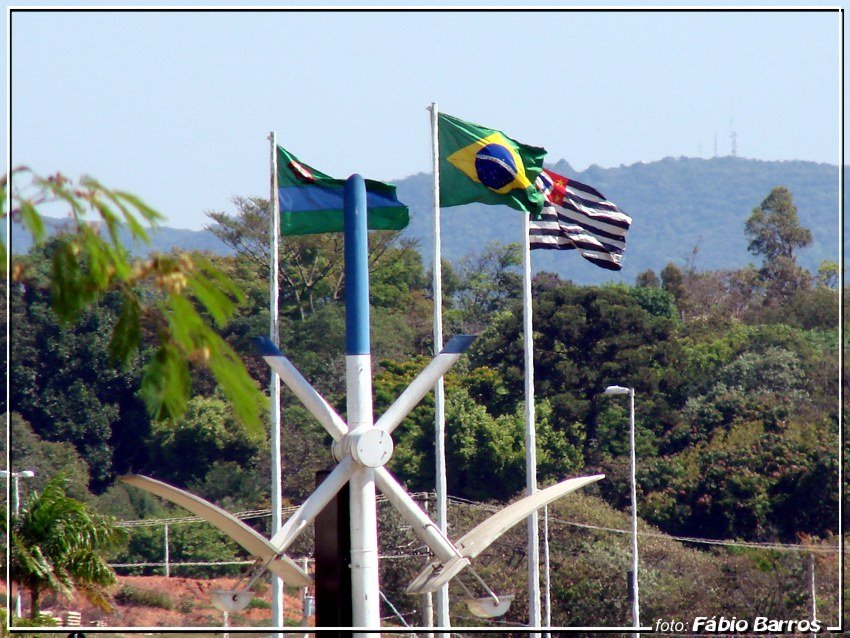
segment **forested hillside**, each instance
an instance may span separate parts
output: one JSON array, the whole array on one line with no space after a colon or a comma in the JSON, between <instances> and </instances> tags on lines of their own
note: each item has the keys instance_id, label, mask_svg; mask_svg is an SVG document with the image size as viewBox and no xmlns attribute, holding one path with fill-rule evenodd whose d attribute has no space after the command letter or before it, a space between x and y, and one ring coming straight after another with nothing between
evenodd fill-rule
<instances>
[{"instance_id":1,"label":"forested hillside","mask_svg":"<svg viewBox=\"0 0 850 638\"><path fill-rule=\"evenodd\" d=\"M636 220L627 255L651 255L653 265L615 283L580 286L553 272L538 273L533 282L538 476L543 485L574 475L604 472L607 478L581 496L557 507L553 561L562 566L553 589L559 624L623 624L628 616L624 590L611 579L624 579L629 552L622 536L570 529L575 522L601 529L625 529L628 498L628 412L624 401L601 394L608 384L635 388L639 511L643 531L703 539L799 545L802 539L818 549L823 617L837 613L835 536L838 530L838 271L820 229L807 227L807 215L793 211L798 192L754 179L736 200L710 195L708 183L688 188L705 196L723 243L750 251L749 258L686 259L694 242L706 247L712 235L689 225L704 214L688 209L677 227L659 217ZM247 435L207 373L193 369L193 397L178 424L150 420L140 396L139 355L117 367L109 356L109 333L121 310L110 295L73 325L62 325L52 311L48 283L56 239L15 258L16 274L11 290L11 453L14 465L37 470L27 489L38 489L58 471L71 477L74 494L106 513L129 519L163 516L170 511L154 499L115 482L125 472L143 473L193 491L232 511L268 507L268 440ZM504 502L517 496L525 485L519 255L515 246L487 242L484 231L450 238L464 243L464 258L444 266L445 333L478 333L478 341L446 379L446 417L449 493L459 501ZM651 536L644 559L647 603L656 614L769 614L807 618L804 564L796 554L742 550L732 552ZM344 414L344 279L339 235L283 238L280 281L282 347L305 377ZM405 234L371 233L370 256L375 413L379 416L426 362L431 351L431 290L421 251ZM267 201L238 198L233 210L213 214L218 237L234 254L213 259L245 292L246 302L221 333L247 363L258 387L267 388L268 369L251 347L251 337L268 333ZM316 471L332 465L328 437L290 394L283 400L283 487L288 504L299 504L313 488ZM413 491L434 489L433 400L429 395L398 428L389 469ZM508 621L523 622L523 543L509 539L493 551L483 570L519 593ZM618 197L619 173L590 169L582 176L635 215L661 191L676 193L644 176L645 191ZM238 552L213 533L185 528L175 539L175 554L221 560ZM157 534L140 531L116 560L131 562L158 557ZM384 588L398 604L405 574L423 563L422 555L413 563L384 563ZM395 523L381 533L386 551L411 542ZM590 266L573 253L549 255L564 273ZM455 538L472 526L474 515L458 508L451 533ZM828 209L836 200L804 180L799 187ZM155 347L158 326L144 324L143 349ZM726 160L688 160L686 164L702 162L721 168ZM670 159L645 170L682 164ZM309 544L294 549L308 555ZM507 215L496 207L488 215Z\"/></svg>"},{"instance_id":2,"label":"forested hillside","mask_svg":"<svg viewBox=\"0 0 850 638\"><path fill-rule=\"evenodd\" d=\"M831 165L797 161L769 162L733 157L709 158L673 158L612 168L590 167L584 171L574 171L564 159L548 167L568 177L593 186L633 218L621 274L602 271L580 261L566 260L550 251L535 251L532 258L534 270L556 272L563 278L584 284L612 281L632 282L638 273L650 268L658 271L671 261L681 266L692 262L700 270L744 267L753 260L741 230L753 207L775 186L786 186L794 193L801 223L813 231L813 245L799 260L809 269L815 269L821 261L838 259L838 168ZM443 210L443 255L453 262L468 253L471 245L483 246L487 241L520 242L522 229L520 215L511 210L472 204ZM420 174L398 181L399 198L411 205L411 225L405 235L420 239L427 265L432 256L431 207L432 182L430 175Z\"/></svg>"},{"instance_id":3,"label":"forested hillside","mask_svg":"<svg viewBox=\"0 0 850 638\"><path fill-rule=\"evenodd\" d=\"M812 271L824 260L838 260L838 166L799 161L769 162L733 157L720 157L711 159L673 158L612 168L590 167L584 171L574 171L564 159L550 166L554 171L594 186L634 218L621 273L616 274L546 251L535 251L532 264L535 271L549 271L581 284L597 284L609 281L632 282L637 274L647 269L661 270L670 260L680 266L690 264L701 270L744 267L751 261L741 229L752 208L775 186L784 185L794 193L801 223L813 231L813 244L800 257L800 263ZM521 219L516 211L473 204L443 210L442 250L444 258L455 263L475 248L482 249L490 240L508 244L521 240ZM411 209L411 222L403 237L418 240L426 269L432 261L432 176L419 174L396 180L399 196ZM233 250L208 231L192 231L167 227L151 233L151 245L133 247L141 254L178 248L182 250L206 250L222 255L233 255ZM32 241L15 226L12 245L14 253L27 253Z\"/></svg>"}]
</instances>

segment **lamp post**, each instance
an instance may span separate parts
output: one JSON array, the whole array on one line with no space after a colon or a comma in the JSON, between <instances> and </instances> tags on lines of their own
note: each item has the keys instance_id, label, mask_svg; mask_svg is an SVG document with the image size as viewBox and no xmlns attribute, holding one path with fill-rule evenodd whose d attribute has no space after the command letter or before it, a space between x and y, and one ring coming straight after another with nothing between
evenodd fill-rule
<instances>
[{"instance_id":1,"label":"lamp post","mask_svg":"<svg viewBox=\"0 0 850 638\"><path fill-rule=\"evenodd\" d=\"M636 478L635 431L634 388L613 385L606 388L603 394L610 395L628 395L630 403L629 437L630 441L630 471L631 493L632 525L632 556L633 626L636 628L640 626L639 615L638 564L637 527ZM638 638L638 634L634 633L634 638Z\"/></svg>"},{"instance_id":2,"label":"lamp post","mask_svg":"<svg viewBox=\"0 0 850 638\"><path fill-rule=\"evenodd\" d=\"M31 478L35 476L34 470L25 470L18 472L11 472L4 470L0 470L0 478L13 478L14 500L14 512L16 519L19 514L20 507L19 482L20 478ZM22 608L20 590L20 585L16 586L15 605L15 612L17 617L22 617Z\"/></svg>"}]
</instances>

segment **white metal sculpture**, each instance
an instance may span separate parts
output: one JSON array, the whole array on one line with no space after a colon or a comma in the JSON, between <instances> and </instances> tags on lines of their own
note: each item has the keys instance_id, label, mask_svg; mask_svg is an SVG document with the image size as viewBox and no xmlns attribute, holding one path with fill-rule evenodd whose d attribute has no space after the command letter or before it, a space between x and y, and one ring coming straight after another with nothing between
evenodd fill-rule
<instances>
[{"instance_id":1,"label":"white metal sculpture","mask_svg":"<svg viewBox=\"0 0 850 638\"><path fill-rule=\"evenodd\" d=\"M375 488L379 489L435 557L406 589L411 594L437 591L467 567L489 596L477 599L468 589L470 609L477 615L488 617L506 612L513 596L497 596L470 566L472 560L511 527L544 505L603 477L599 475L570 479L526 497L501 510L452 543L385 467L393 452L392 433L471 344L475 337L465 335L453 337L378 420L372 415L371 362L369 339L369 314L366 203L365 184L360 176L351 176L345 186L346 365L347 423L297 370L269 338L256 339L261 356L333 438L332 453L338 464L282 527L268 540L228 513L203 499L155 480L135 475L122 480L172 501L214 524L257 559L254 574L243 590L247 590L263 569L268 569L291 585L302 586L310 582L309 576L284 554L298 536L348 482L350 489L351 564L353 621L361 636L376 635L380 625L380 601Z\"/></svg>"}]
</instances>

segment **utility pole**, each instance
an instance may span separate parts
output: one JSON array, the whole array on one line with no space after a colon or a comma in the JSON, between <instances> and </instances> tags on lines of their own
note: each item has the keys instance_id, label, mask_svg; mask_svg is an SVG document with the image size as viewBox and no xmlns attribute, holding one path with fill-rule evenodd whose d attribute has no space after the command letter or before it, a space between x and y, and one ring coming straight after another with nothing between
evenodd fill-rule
<instances>
[{"instance_id":1,"label":"utility pole","mask_svg":"<svg viewBox=\"0 0 850 638\"><path fill-rule=\"evenodd\" d=\"M0 478L7 478L11 477L13 481L14 512L16 519L19 515L20 511L20 503L19 478L31 478L35 476L35 472L31 470L24 470L20 472L11 472L0 469ZM22 617L22 604L20 590L20 584L16 585L15 604L15 613L18 618Z\"/></svg>"}]
</instances>

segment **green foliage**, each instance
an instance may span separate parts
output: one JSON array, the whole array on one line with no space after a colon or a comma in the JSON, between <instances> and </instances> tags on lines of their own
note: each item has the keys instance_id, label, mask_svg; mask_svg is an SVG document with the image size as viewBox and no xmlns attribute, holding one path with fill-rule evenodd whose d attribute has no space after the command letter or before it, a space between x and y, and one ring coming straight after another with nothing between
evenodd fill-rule
<instances>
[{"instance_id":1,"label":"green foliage","mask_svg":"<svg viewBox=\"0 0 850 638\"><path fill-rule=\"evenodd\" d=\"M764 256L764 261L760 273L766 284L768 298L774 302L781 301L796 291L808 288L811 278L810 273L796 264L796 250L812 245L812 235L810 230L800 225L791 192L786 187L776 187L771 192L752 213L746 222L745 233L749 241L748 249L752 254Z\"/></svg>"},{"instance_id":2,"label":"green foliage","mask_svg":"<svg viewBox=\"0 0 850 638\"><path fill-rule=\"evenodd\" d=\"M458 272L459 281L454 294L454 306L462 310L465 326L463 332L476 333L486 326L488 318L514 304L521 296L521 252L518 244L500 244L492 241L484 247L483 251L469 254L460 262Z\"/></svg>"},{"instance_id":3,"label":"green foliage","mask_svg":"<svg viewBox=\"0 0 850 638\"><path fill-rule=\"evenodd\" d=\"M602 392L606 386L614 383L635 386L643 403L642 410L656 416L659 432L673 418L670 411L677 399L677 387L682 381L672 370L680 355L673 335L677 320L665 311L660 317L650 313L641 306L640 297L624 286L609 286L598 288L580 288L566 282L558 282L539 292L535 300L534 337L535 393L539 400L548 399L552 404L554 428L566 432L571 445L583 444L586 462L592 459L598 445L597 418L601 408ZM523 396L523 361L520 312L501 315L495 324L479 340L474 347L473 361L475 366L488 366L498 371L515 403ZM661 289L642 289L653 295L663 295L664 305L672 302L672 297Z\"/></svg>"},{"instance_id":4,"label":"green foliage","mask_svg":"<svg viewBox=\"0 0 850 638\"><path fill-rule=\"evenodd\" d=\"M808 390L798 357L794 353L784 349L773 347L760 353L745 352L718 371L714 387L705 395L687 400L683 415L690 424L697 440L703 438L719 427L727 428L734 424L749 421L759 421L775 429L783 423L793 408L800 409L808 399Z\"/></svg>"},{"instance_id":5,"label":"green foliage","mask_svg":"<svg viewBox=\"0 0 850 638\"><path fill-rule=\"evenodd\" d=\"M189 562L213 562L243 560L248 559L244 551L224 534L210 525L193 523L195 524L169 524L169 559L170 563ZM135 528L125 549L116 556L116 562L125 563L162 563L164 559L164 532L161 524ZM180 576L189 577L208 578L212 575L209 566L181 566L171 565L172 574L179 571ZM234 575L240 573L241 565L223 565L215 568L215 573L222 575ZM136 567L128 568L132 573L145 574L163 574L163 567ZM173 515L185 515L185 510L174 509L168 511Z\"/></svg>"},{"instance_id":6,"label":"green foliage","mask_svg":"<svg viewBox=\"0 0 850 638\"><path fill-rule=\"evenodd\" d=\"M195 397L190 400L182 418L176 424L154 423L148 447L152 456L156 458L159 471L159 478L175 485L184 486L204 479L214 463L233 463L237 465L246 465L258 451L256 440L248 436L238 422L229 404L215 397Z\"/></svg>"},{"instance_id":7,"label":"green foliage","mask_svg":"<svg viewBox=\"0 0 850 638\"><path fill-rule=\"evenodd\" d=\"M126 540L126 531L115 526L111 520L92 513L84 504L66 495L66 478L58 476L48 482L41 492L35 492L22 504L20 514L12 517L10 534L11 571L12 579L30 592L32 619L38 615L41 593L50 590L69 597L74 590L79 591L93 602L108 609L106 588L115 583L115 573L105 561L104 553L120 547Z\"/></svg>"},{"instance_id":8,"label":"green foliage","mask_svg":"<svg viewBox=\"0 0 850 638\"><path fill-rule=\"evenodd\" d=\"M835 329L838 324L838 304L839 298L838 291L823 286L812 289L797 290L782 306L765 310L761 321L783 323L805 329Z\"/></svg>"},{"instance_id":9,"label":"green foliage","mask_svg":"<svg viewBox=\"0 0 850 638\"><path fill-rule=\"evenodd\" d=\"M609 383L635 387L640 517L666 531L698 536L795 542L800 532L825 539L836 526L838 344L837 292L829 286L830 267L815 287L802 286L779 299L769 293L765 272L754 266L699 272L692 261L681 268L670 261L657 277L644 272L637 285L578 286L545 272L533 281L538 478L541 486L577 473L605 472L606 480L552 508L568 521L626 530L629 498L628 405L622 398L601 395ZM233 258L190 258L192 267L208 277L192 288L186 258L171 254L172 273L186 273L185 295L175 294L179 278L157 281L151 261L135 263L143 285L133 288L135 300L113 289L82 312L71 330L52 311L49 283L57 244L47 243L16 263L23 269L12 293L12 323L28 329L14 332L12 401L23 419L12 416L13 458L39 468L59 463L84 481L87 462L98 511L140 519L182 514L138 490L108 485L115 475L132 469L177 483L231 511L268 505L268 444L246 436L223 399L205 356L217 356L219 344L197 337L201 319L235 352L251 351L250 337L268 332L267 204L260 198L242 201L239 219L222 218L221 230L240 254ZM444 262L445 334L476 330L482 333L472 350L445 379L449 493L476 500L505 501L521 492L525 484L522 326L517 247L492 244L453 266ZM653 616L760 612L799 613L800 601L784 592L782 578L794 583L802 576L792 560L753 554L712 554L651 537L641 537L642 608ZM343 276L338 239L330 237L282 240L281 342L295 365L341 414L345 411ZM418 253L392 234L372 234L371 278L375 416L379 416L427 363L431 350L431 295ZM629 609L623 584L630 557L626 536L567 526L553 536L556 583L556 624L628 623ZM314 489L315 470L332 465L327 434L286 390L282 402L284 502L298 505ZM429 393L394 433L395 451L388 468L412 490L431 490L434 484L434 405ZM171 560L231 560L242 551L204 524L170 526ZM506 535L479 564L486 579L524 590L525 530ZM162 561L162 527L136 527L121 562ZM425 558L388 560L381 583L400 592ZM185 412L170 425L152 421L140 397ZM384 548L418 543L400 523L380 528ZM268 384L268 367L258 356L246 363L255 383ZM480 512L451 521L453 539L484 518ZM157 383L143 385L142 361L162 366ZM508 617L522 623L528 604L519 597ZM237 288L246 302L229 313L219 311L226 298L235 301ZM191 388L190 395L160 382L165 374ZM236 289L217 281L212 272L225 272ZM209 568L191 568L181 574L209 575ZM111 366L114 357L125 359L123 369Z\"/></svg>"},{"instance_id":10,"label":"green foliage","mask_svg":"<svg viewBox=\"0 0 850 638\"><path fill-rule=\"evenodd\" d=\"M283 316L303 320L327 304L342 301L344 288L343 237L339 232L326 234L280 237L278 246L280 307ZM415 249L416 241L407 239L401 240L399 232L372 232L369 236L369 266L371 281L371 303L378 307L393 306L410 291L424 287L421 257ZM223 243L235 250L238 255L252 265L255 276L258 272L264 280L268 279L270 259L269 223L270 207L268 200L257 197L234 197L235 213L213 211L206 213L215 224L209 228Z\"/></svg>"},{"instance_id":11,"label":"green foliage","mask_svg":"<svg viewBox=\"0 0 850 638\"><path fill-rule=\"evenodd\" d=\"M111 467L116 449L123 450L123 437L112 434L126 424L124 432L144 430L144 406L127 390L137 383L141 373L137 359L123 369L112 364L108 350L108 336L114 324L116 296L107 296L97 308L87 309L72 329L64 327L50 308L49 294L42 286L44 261L34 259L32 283L22 288L15 285L11 301L12 341L10 372L16 382L12 386L11 400L16 411L31 424L35 433L44 440L70 442L88 464L94 490L111 480ZM140 450L136 449L127 454L128 462L138 458Z\"/></svg>"},{"instance_id":12,"label":"green foliage","mask_svg":"<svg viewBox=\"0 0 850 638\"><path fill-rule=\"evenodd\" d=\"M841 271L838 262L831 260L825 260L819 265L815 281L818 287L835 288L839 282Z\"/></svg>"},{"instance_id":13,"label":"green foliage","mask_svg":"<svg viewBox=\"0 0 850 638\"><path fill-rule=\"evenodd\" d=\"M250 609L271 609L271 604L267 601L263 599L257 598L252 598L247 608Z\"/></svg>"},{"instance_id":14,"label":"green foliage","mask_svg":"<svg viewBox=\"0 0 850 638\"><path fill-rule=\"evenodd\" d=\"M629 290L629 293L635 298L642 309L654 317L671 319L674 322L678 320L678 313L674 297L671 293L656 286L639 286Z\"/></svg>"},{"instance_id":15,"label":"green foliage","mask_svg":"<svg viewBox=\"0 0 850 638\"><path fill-rule=\"evenodd\" d=\"M638 482L645 494L643 516L672 532L711 538L744 538L754 540L781 539L787 542L795 541L797 533L804 532L822 536L837 525L837 505L834 485L837 478L837 464L832 444L836 434L823 425L789 427L782 432L771 432L756 421L737 425L706 442L669 457L650 459L642 462Z\"/></svg>"},{"instance_id":16,"label":"green foliage","mask_svg":"<svg viewBox=\"0 0 850 638\"><path fill-rule=\"evenodd\" d=\"M10 454L18 468L23 468L34 471L35 476L23 482L22 489L39 491L48 483L52 475L61 474L68 479L66 492L70 497L87 502L92 497L87 488L89 483L89 467L76 450L72 444L66 441L46 442L34 432L30 424L17 413L12 413L9 427Z\"/></svg>"},{"instance_id":17,"label":"green foliage","mask_svg":"<svg viewBox=\"0 0 850 638\"><path fill-rule=\"evenodd\" d=\"M162 217L137 197L125 192L106 188L93 179L84 176L77 185L60 175L43 178L22 167L11 175L11 212L40 243L46 238L38 206L52 202L61 202L68 206L71 220L66 231L51 241L51 268L47 280L51 294L51 307L65 326L79 320L85 311L112 292L120 298L118 319L111 327L108 351L114 360L126 366L141 341L143 316L155 310L164 320L157 334L157 349L146 367L143 381L145 401L150 413L161 419L175 419L182 413L190 390L188 364L190 359L209 368L242 421L256 433L259 429L259 393L233 351L201 317L205 312L221 327L242 300L239 290L205 259L182 256L157 256L140 263L132 263L126 248L119 239L119 225L129 228L133 243L150 241L144 225L154 226ZM150 283L166 300L142 298L137 292L142 283ZM27 283L26 264L16 263L12 273L13 280ZM5 200L7 185L5 179L1 185Z\"/></svg>"},{"instance_id":18,"label":"green foliage","mask_svg":"<svg viewBox=\"0 0 850 638\"><path fill-rule=\"evenodd\" d=\"M661 287L673 296L677 306L681 307L686 298L686 289L684 283L684 275L681 270L674 263L670 262L661 270Z\"/></svg>"},{"instance_id":19,"label":"green foliage","mask_svg":"<svg viewBox=\"0 0 850 638\"><path fill-rule=\"evenodd\" d=\"M786 187L776 187L751 214L746 223L745 234L749 240L748 249L752 254L762 256L769 261L778 257L793 259L796 250L810 245L812 241L811 231L800 225L791 192Z\"/></svg>"},{"instance_id":20,"label":"green foliage","mask_svg":"<svg viewBox=\"0 0 850 638\"><path fill-rule=\"evenodd\" d=\"M448 477L450 494L478 500L507 499L525 486L524 407L520 402L510 414L493 415L461 385L462 378L451 374L446 378L446 406L445 417L447 465L452 468ZM430 489L434 475L433 440L434 406L430 394L411 413L394 433L395 449L389 467L411 490ZM552 410L546 401L537 404L536 426L539 479L543 482L562 477L581 464L581 450L567 440L564 431L555 429L552 424ZM424 359L404 363L382 362L383 371L375 379L376 414L391 403L421 369ZM476 386L480 388L488 377L486 370L478 369ZM501 477L499 482L493 482L493 476Z\"/></svg>"},{"instance_id":21,"label":"green foliage","mask_svg":"<svg viewBox=\"0 0 850 638\"><path fill-rule=\"evenodd\" d=\"M150 590L129 585L124 584L115 595L114 599L116 603L127 606L131 605L158 608L168 610L174 609L175 605L173 599L167 592L155 590Z\"/></svg>"},{"instance_id":22,"label":"green foliage","mask_svg":"<svg viewBox=\"0 0 850 638\"><path fill-rule=\"evenodd\" d=\"M40 613L30 618L15 618L14 623L14 627L47 627L60 626L60 620L49 615ZM27 635L36 638L39 634L34 635L28 633Z\"/></svg>"},{"instance_id":23,"label":"green foliage","mask_svg":"<svg viewBox=\"0 0 850 638\"><path fill-rule=\"evenodd\" d=\"M661 281L653 270L649 269L638 274L635 281L636 287L643 288L657 288L661 285Z\"/></svg>"}]
</instances>

